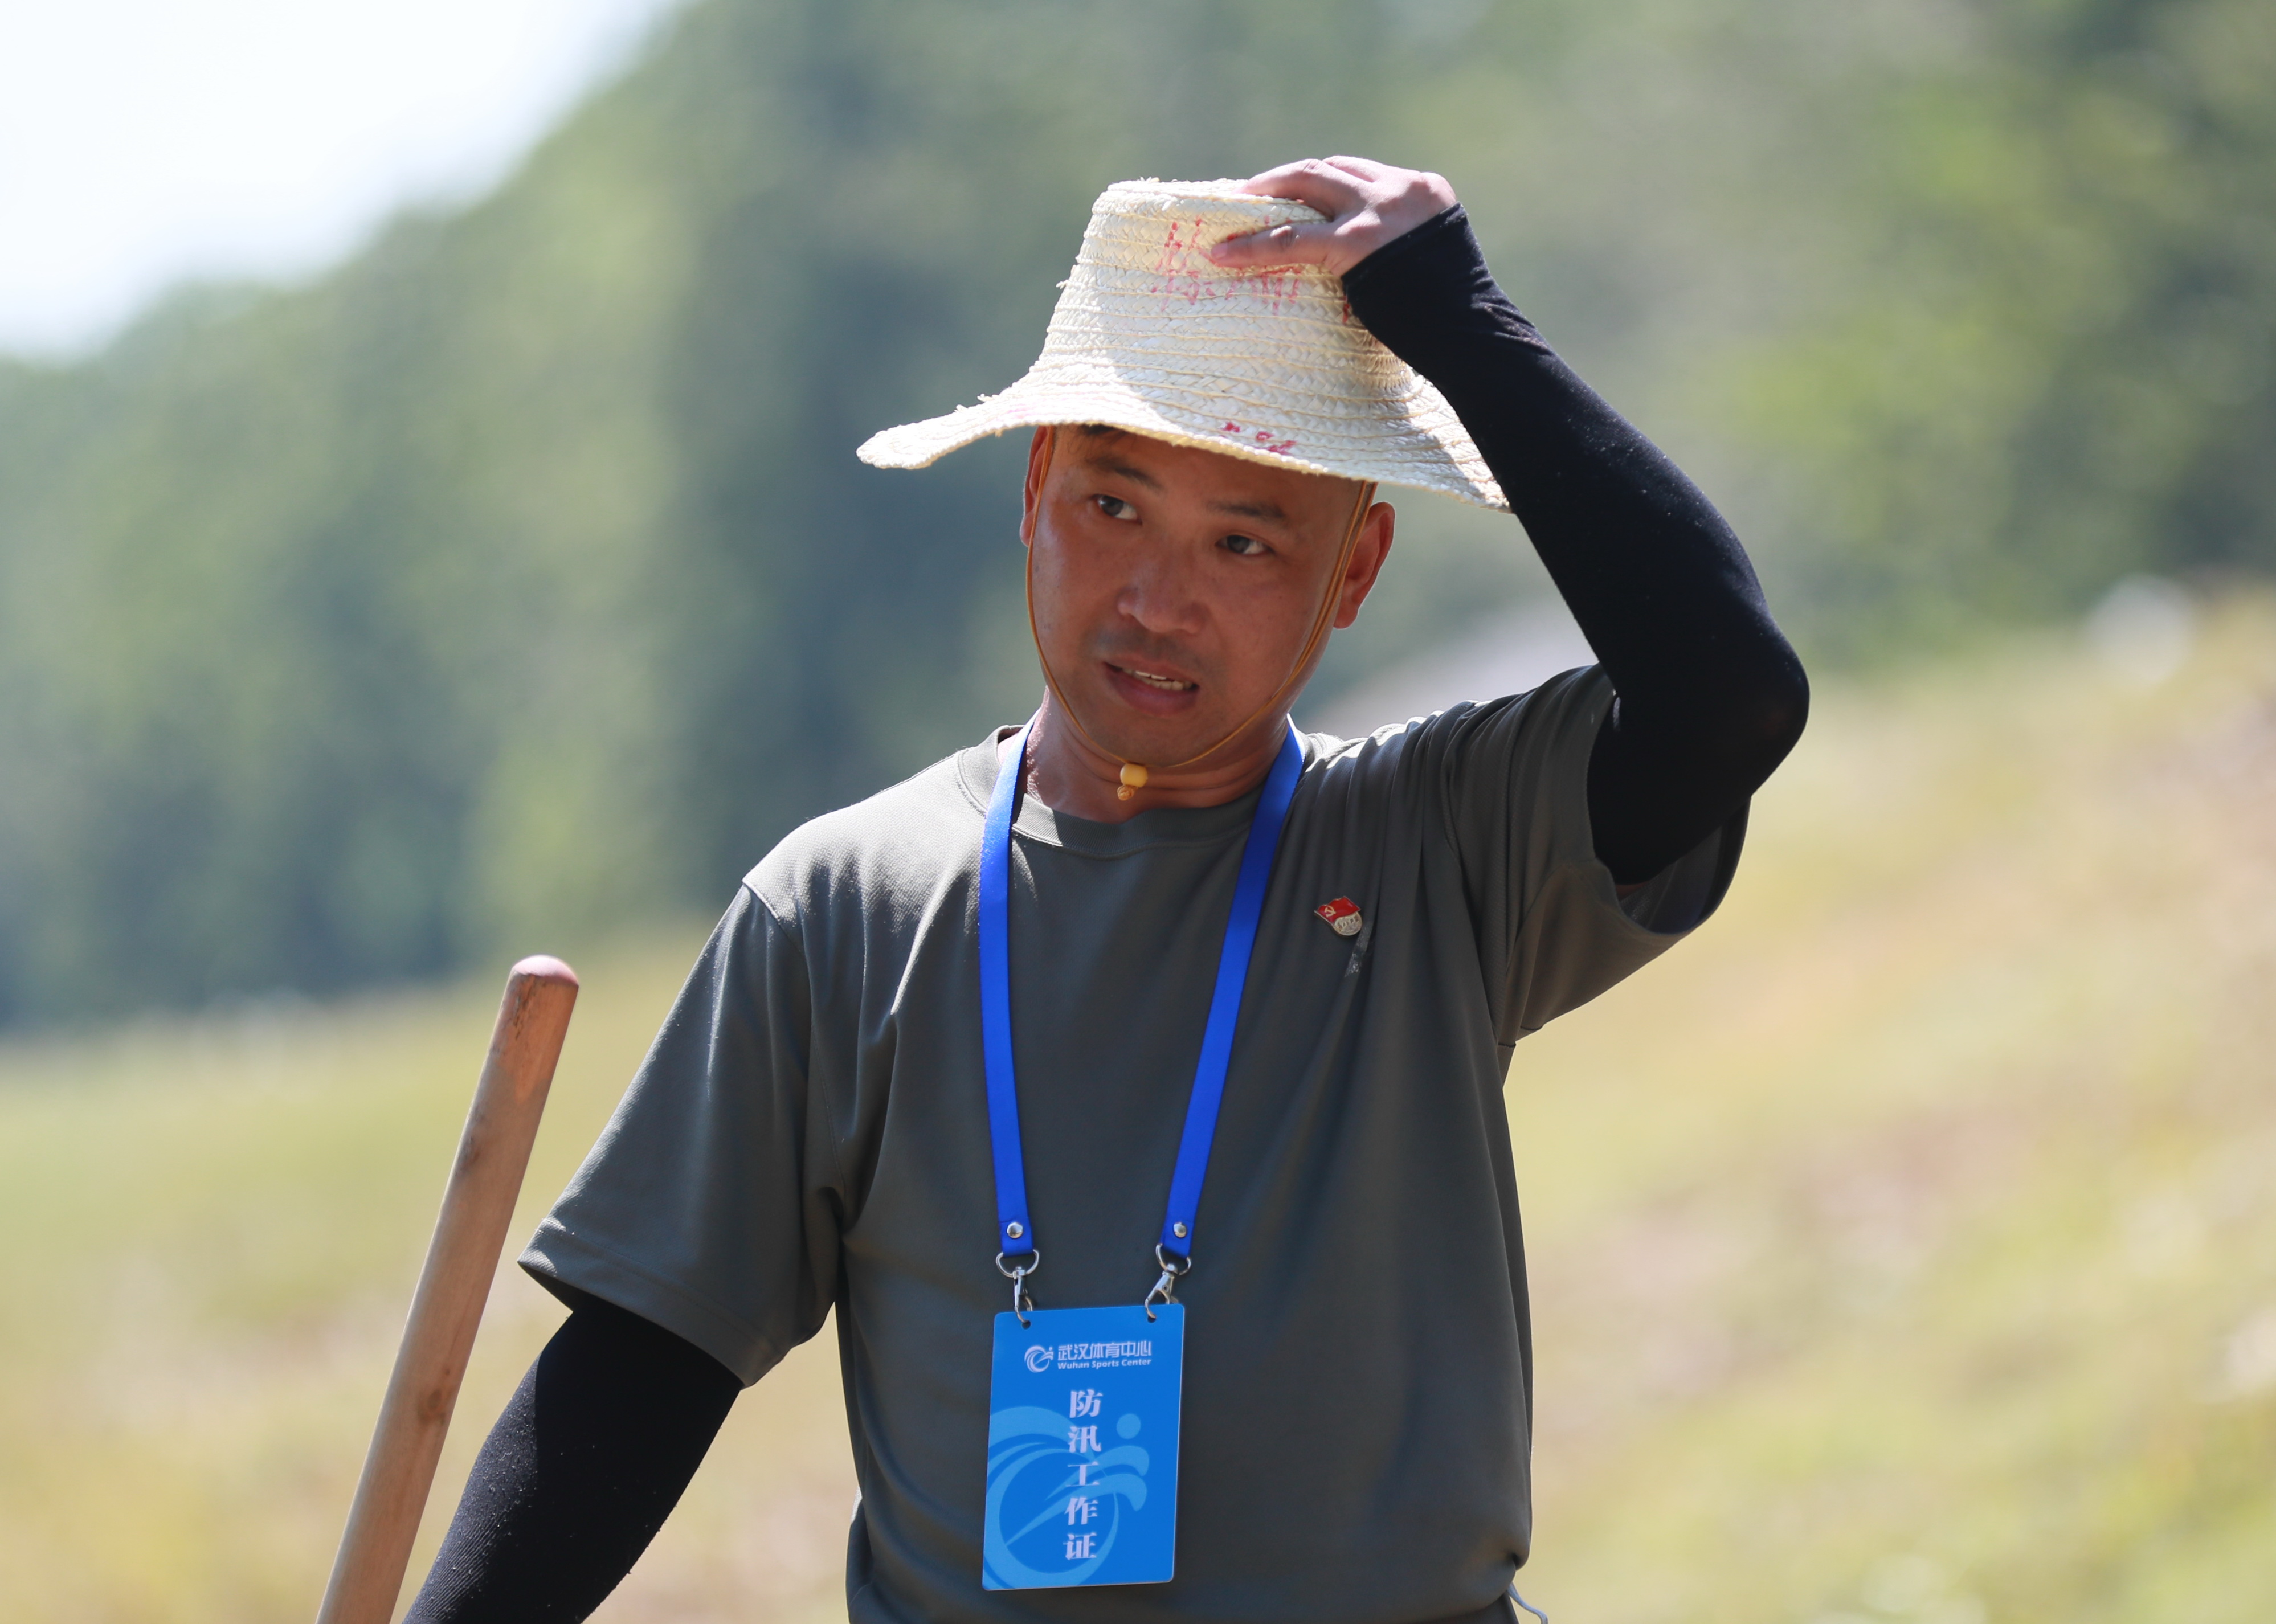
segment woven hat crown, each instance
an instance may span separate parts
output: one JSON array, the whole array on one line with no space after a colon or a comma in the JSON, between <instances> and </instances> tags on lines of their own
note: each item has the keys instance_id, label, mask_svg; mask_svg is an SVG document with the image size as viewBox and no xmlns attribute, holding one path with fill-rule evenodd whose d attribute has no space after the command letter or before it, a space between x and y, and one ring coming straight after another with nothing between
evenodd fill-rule
<instances>
[{"instance_id":1,"label":"woven hat crown","mask_svg":"<svg viewBox=\"0 0 2276 1624\"><path fill-rule=\"evenodd\" d=\"M1352 317L1339 279L1314 267L1226 269L1209 259L1208 249L1228 238L1323 216L1299 201L1247 194L1232 180L1194 183L1146 180L1119 182L1100 195L1035 366L1007 391L945 415L882 431L858 448L862 460L884 467L921 467L985 436L1044 424L1105 424L1171 442L1321 474L1429 489L1506 512L1504 497L1447 401Z\"/></svg>"}]
</instances>

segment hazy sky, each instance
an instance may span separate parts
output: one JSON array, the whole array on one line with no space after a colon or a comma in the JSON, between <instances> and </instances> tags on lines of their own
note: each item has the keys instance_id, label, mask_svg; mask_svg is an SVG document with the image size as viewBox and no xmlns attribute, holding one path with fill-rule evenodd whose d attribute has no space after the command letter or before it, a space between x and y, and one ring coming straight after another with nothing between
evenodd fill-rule
<instances>
[{"instance_id":1,"label":"hazy sky","mask_svg":"<svg viewBox=\"0 0 2276 1624\"><path fill-rule=\"evenodd\" d=\"M620 62L671 0L0 0L0 350L64 355L101 341L169 285L191 276L292 277L326 266L353 249L380 219L406 201L469 196L500 178L588 86Z\"/></svg>"}]
</instances>

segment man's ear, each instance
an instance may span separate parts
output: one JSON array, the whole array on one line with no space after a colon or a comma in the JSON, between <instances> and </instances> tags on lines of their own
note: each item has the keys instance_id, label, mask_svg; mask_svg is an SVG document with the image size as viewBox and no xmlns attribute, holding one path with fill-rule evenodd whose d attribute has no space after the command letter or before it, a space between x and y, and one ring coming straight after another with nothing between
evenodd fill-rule
<instances>
[{"instance_id":1,"label":"man's ear","mask_svg":"<svg viewBox=\"0 0 2276 1624\"><path fill-rule=\"evenodd\" d=\"M1392 546L1395 527L1395 511L1389 503L1374 503L1364 520L1347 568L1332 626L1339 631L1355 623L1361 607L1376 583Z\"/></svg>"},{"instance_id":2,"label":"man's ear","mask_svg":"<svg viewBox=\"0 0 2276 1624\"><path fill-rule=\"evenodd\" d=\"M1043 485L1051 467L1056 436L1055 426L1042 425L1036 428L1032 437L1023 492L1023 513L1020 529L1020 536L1023 545L1032 546Z\"/></svg>"}]
</instances>

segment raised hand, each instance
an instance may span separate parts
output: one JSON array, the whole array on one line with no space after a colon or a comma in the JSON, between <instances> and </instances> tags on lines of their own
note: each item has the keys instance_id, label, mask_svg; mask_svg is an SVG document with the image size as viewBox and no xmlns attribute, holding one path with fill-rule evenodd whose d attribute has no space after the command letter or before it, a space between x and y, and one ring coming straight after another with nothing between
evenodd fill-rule
<instances>
[{"instance_id":1,"label":"raised hand","mask_svg":"<svg viewBox=\"0 0 2276 1624\"><path fill-rule=\"evenodd\" d=\"M1325 221L1286 224L1219 243L1209 252L1213 262L1226 267L1246 269L1290 264L1312 264L1339 277L1378 248L1431 218L1458 201L1451 184L1437 173L1402 169L1360 157L1341 156L1282 165L1243 181L1241 188L1255 194L1301 201L1329 217Z\"/></svg>"}]
</instances>

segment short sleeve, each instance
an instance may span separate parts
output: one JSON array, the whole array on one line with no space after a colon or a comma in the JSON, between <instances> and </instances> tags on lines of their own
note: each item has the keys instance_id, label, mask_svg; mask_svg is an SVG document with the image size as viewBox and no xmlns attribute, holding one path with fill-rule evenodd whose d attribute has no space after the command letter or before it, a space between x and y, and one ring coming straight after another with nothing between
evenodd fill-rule
<instances>
[{"instance_id":1,"label":"short sleeve","mask_svg":"<svg viewBox=\"0 0 2276 1624\"><path fill-rule=\"evenodd\" d=\"M749 1385L822 1325L837 1290L841 1190L828 1112L809 1108L808 976L798 940L747 887L721 920L608 1126L520 1259L522 1267L565 1301L596 1296L650 1320L704 1350Z\"/></svg>"},{"instance_id":2,"label":"short sleeve","mask_svg":"<svg viewBox=\"0 0 2276 1624\"><path fill-rule=\"evenodd\" d=\"M1587 803L1588 763L1614 691L1598 667L1564 672L1526 695L1450 710L1425 722L1418 757L1432 772L1488 978L1498 1040L1505 1046L1598 995L1656 957L1711 914L1727 888L1744 839L1744 810L1624 900L1595 852Z\"/></svg>"}]
</instances>

